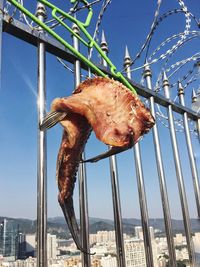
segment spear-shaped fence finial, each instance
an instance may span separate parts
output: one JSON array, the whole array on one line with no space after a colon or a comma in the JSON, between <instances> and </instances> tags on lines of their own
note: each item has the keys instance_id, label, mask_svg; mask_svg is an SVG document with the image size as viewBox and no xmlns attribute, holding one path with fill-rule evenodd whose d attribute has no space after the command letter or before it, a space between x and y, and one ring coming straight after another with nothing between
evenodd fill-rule
<instances>
[{"instance_id":1,"label":"spear-shaped fence finial","mask_svg":"<svg viewBox=\"0 0 200 267\"><path fill-rule=\"evenodd\" d=\"M163 71L163 83L166 82L168 83L169 86L169 81L165 71Z\"/></svg>"},{"instance_id":2,"label":"spear-shaped fence finial","mask_svg":"<svg viewBox=\"0 0 200 267\"><path fill-rule=\"evenodd\" d=\"M183 95L184 95L184 88L181 82L179 80L178 83L178 96Z\"/></svg>"},{"instance_id":3,"label":"spear-shaped fence finial","mask_svg":"<svg viewBox=\"0 0 200 267\"><path fill-rule=\"evenodd\" d=\"M144 73L143 74L144 78L148 77L152 77L152 74L150 66L148 63L147 59L144 66Z\"/></svg>"},{"instance_id":4,"label":"spear-shaped fence finial","mask_svg":"<svg viewBox=\"0 0 200 267\"><path fill-rule=\"evenodd\" d=\"M106 40L104 31L102 31L101 41L100 46L103 52L107 55L108 55L109 51L108 44ZM101 64L105 67L109 66L108 65L106 60L102 57L101 58Z\"/></svg>"},{"instance_id":5,"label":"spear-shaped fence finial","mask_svg":"<svg viewBox=\"0 0 200 267\"><path fill-rule=\"evenodd\" d=\"M38 16L42 16L45 20L46 18L46 10L45 5L39 2L37 4L36 14L37 18Z\"/></svg>"},{"instance_id":6,"label":"spear-shaped fence finial","mask_svg":"<svg viewBox=\"0 0 200 267\"><path fill-rule=\"evenodd\" d=\"M126 44L125 51L124 62L124 66L125 68L129 66L130 66L131 62L131 59L127 45Z\"/></svg>"},{"instance_id":7,"label":"spear-shaped fence finial","mask_svg":"<svg viewBox=\"0 0 200 267\"><path fill-rule=\"evenodd\" d=\"M192 103L195 103L197 100L197 96L194 88L192 91Z\"/></svg>"},{"instance_id":8,"label":"spear-shaped fence finial","mask_svg":"<svg viewBox=\"0 0 200 267\"><path fill-rule=\"evenodd\" d=\"M170 97L169 86L170 86L168 78L165 71L163 71L163 88L165 93L165 97L169 99Z\"/></svg>"},{"instance_id":9,"label":"spear-shaped fence finial","mask_svg":"<svg viewBox=\"0 0 200 267\"><path fill-rule=\"evenodd\" d=\"M109 52L108 45L107 41L106 40L104 31L102 31L101 41L100 45L102 50L107 54Z\"/></svg>"},{"instance_id":10,"label":"spear-shaped fence finial","mask_svg":"<svg viewBox=\"0 0 200 267\"><path fill-rule=\"evenodd\" d=\"M73 32L79 35L80 33L79 26L78 28L77 24L73 23L72 26L72 28Z\"/></svg>"}]
</instances>

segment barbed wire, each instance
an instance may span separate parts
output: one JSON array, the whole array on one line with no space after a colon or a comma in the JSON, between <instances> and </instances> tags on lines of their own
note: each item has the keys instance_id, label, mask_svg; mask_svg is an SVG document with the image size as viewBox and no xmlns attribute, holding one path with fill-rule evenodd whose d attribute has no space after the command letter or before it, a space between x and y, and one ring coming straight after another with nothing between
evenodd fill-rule
<instances>
[{"instance_id":1,"label":"barbed wire","mask_svg":"<svg viewBox=\"0 0 200 267\"><path fill-rule=\"evenodd\" d=\"M191 31L188 33L194 36L192 37L184 38L182 41L180 40L174 45L164 53L159 56L158 58L152 59L153 55L154 55L163 47L168 43L169 43L174 39L180 36L181 35L183 35L183 33L174 34L173 36L169 37L160 44L154 51L148 60L147 63L139 67L130 70L132 71L132 72L143 68L147 65L151 65L156 63L161 60L168 58L166 57L172 55L175 51L185 43L189 41L193 38L196 37L200 37L200 32L196 31Z\"/></svg>"},{"instance_id":2,"label":"barbed wire","mask_svg":"<svg viewBox=\"0 0 200 267\"><path fill-rule=\"evenodd\" d=\"M162 0L158 0L157 2L157 6L156 10L154 14L154 17L153 22L151 26L150 31L146 38L144 43L141 48L139 52L138 52L133 60L131 60L131 62L129 66L132 66L138 58L140 58L141 55L144 50L150 41L153 35L154 29L157 22L157 18L159 14L160 7L162 2ZM126 71L128 66L127 66L120 72L124 72Z\"/></svg>"},{"instance_id":3,"label":"barbed wire","mask_svg":"<svg viewBox=\"0 0 200 267\"><path fill-rule=\"evenodd\" d=\"M148 59L148 62L151 63L152 59L156 54L159 51L167 44L168 44L175 39L180 37L181 36L185 34L181 32L182 33L175 34L167 38L161 43L160 43L152 53ZM170 50L172 50L176 51L175 50L183 41L179 40L176 44L177 45L172 46L172 48L168 50L167 50L165 54L164 53L158 58L153 60L156 62L161 59L166 57L168 53L169 54L173 52ZM197 31L193 30L195 31L190 31L189 30L188 35L199 35L200 37L200 35L199 31ZM186 39L185 37L184 39Z\"/></svg>"},{"instance_id":4,"label":"barbed wire","mask_svg":"<svg viewBox=\"0 0 200 267\"><path fill-rule=\"evenodd\" d=\"M174 76L185 67L191 63L198 60L200 56L200 51L187 58L174 62L170 65L171 58L182 46L200 36L200 31L195 30L191 30L192 24L192 20L199 29L200 27L200 21L190 11L183 0L177 0L180 7L180 9L176 8L177 9L170 10L159 16L162 0L157 0L153 21L151 25L149 34L146 37L144 42L139 51L133 59L130 66L134 65L137 59L141 57L142 53L146 50L144 58L144 64L138 67L132 68L131 71L134 71L142 69L146 66L155 64L160 61L164 63L160 68L161 70L155 82L154 91L159 92L162 88L162 75L164 68L169 78ZM184 14L185 20L183 32L172 35L161 42L148 57L153 36L162 22L167 18L173 15L177 15L178 14ZM79 11L100 2L102 2L101 8L97 19L93 35L93 40L98 41L99 29L103 19L104 14L108 6L111 2L111 0L95 0L87 5L79 6L79 0L68 12L68 14L74 14ZM199 73L195 73L195 64L186 71L179 80L184 83L183 85L184 89L188 88L193 83L197 81L200 77ZM163 126L169 128L168 122L168 118L164 113L165 109L156 104L156 116ZM4 12L14 18L19 10L16 8L12 8L10 3L6 1L6 4L4 8ZM25 14L19 11L19 18L25 22L30 28L37 28L37 26L33 26L33 22L27 18ZM183 120L175 117L175 126L177 132L183 132ZM51 19L45 22L50 28L55 29L59 24L55 19ZM71 73L75 71L70 67L61 59L57 58L58 62ZM197 133L195 129L195 125L191 123L191 127L190 131L197 137ZM93 48L88 51L88 59L92 59ZM177 82L176 82L170 84L171 89L176 86ZM23 0L17 0L21 5L25 5ZM86 78L91 74L85 75L81 74L81 77ZM61 21L65 19L64 17L60 16ZM144 83L144 78L142 78L141 83ZM177 94L174 100L177 101ZM126 69L125 67L122 71L123 73Z\"/></svg>"},{"instance_id":5,"label":"barbed wire","mask_svg":"<svg viewBox=\"0 0 200 267\"><path fill-rule=\"evenodd\" d=\"M14 7L13 11L11 13L11 9L13 6L10 2L6 1L5 4L3 12L4 10L4 14L8 15L12 18L14 18L19 10L18 11L17 7ZM19 12L19 20L21 21L25 21L25 22L29 27L33 28L32 26L33 22L31 22L27 19L26 15L21 12ZM17 2L21 4L22 6L23 4L23 0L17 0Z\"/></svg>"},{"instance_id":6,"label":"barbed wire","mask_svg":"<svg viewBox=\"0 0 200 267\"><path fill-rule=\"evenodd\" d=\"M188 9L183 0L178 0L179 5L183 8L181 9L185 12L184 13L186 21L185 29L184 34L185 35L181 36L181 40L185 39L188 34L189 31L191 27L191 23L190 12L188 12Z\"/></svg>"},{"instance_id":7,"label":"barbed wire","mask_svg":"<svg viewBox=\"0 0 200 267\"><path fill-rule=\"evenodd\" d=\"M187 86L198 80L199 78L199 74L198 77L196 73L184 86L184 88L189 87Z\"/></svg>"},{"instance_id":8,"label":"barbed wire","mask_svg":"<svg viewBox=\"0 0 200 267\"><path fill-rule=\"evenodd\" d=\"M190 12L188 10L184 2L182 1L178 1L182 9L174 9L173 11L169 11L160 16L155 24L154 28L151 32L152 35L148 42L146 54L144 63L142 66L131 69L131 71L142 69L146 66L156 63L159 61L164 60L165 62L161 68L161 72L158 74L158 78L155 85L155 89L157 92L161 90L162 86L161 87L162 81L163 71L165 68L169 72L173 70L169 78L176 74L183 67L190 62L198 60L200 55L200 52L197 53L183 60L175 62L167 68L166 67L170 59L174 53L187 43L191 41L195 38L200 37L200 32L195 30L190 30L191 26L191 17L194 20L196 25L200 28L200 24L196 17ZM181 13L182 12L185 16L185 28L183 32L173 35L165 39L161 44L160 43L147 60L147 56L149 51L151 41L154 33L158 26L164 19L173 14ZM195 68L195 63L188 71L179 81L186 81L184 85L184 89L185 89L199 78L199 74L194 74ZM168 117L162 111L160 105L156 104L157 112L156 110L156 115L161 124L168 128L169 128L168 121ZM183 120L175 118L174 120L175 126L175 130L178 132L184 132ZM155 58L156 54L168 44L177 39L178 39L175 44L174 44L162 54ZM191 123L191 127L190 132L196 136L198 136L195 125ZM170 87L173 87L177 85L177 81L176 83L170 84ZM144 76L140 81L144 86ZM174 101L177 101L178 96L176 95ZM135 63L136 58L134 58ZM148 35L146 39L147 41Z\"/></svg>"},{"instance_id":9,"label":"barbed wire","mask_svg":"<svg viewBox=\"0 0 200 267\"><path fill-rule=\"evenodd\" d=\"M156 104L157 109L156 114L156 118L165 128L169 129L169 121L168 116L165 115L161 110L160 105L158 105ZM179 118L174 117L175 130L176 132L183 133L184 131L183 120ZM192 135L196 138L198 138L198 135L196 130L196 126L195 126L193 121L189 120L190 127L189 130Z\"/></svg>"},{"instance_id":10,"label":"barbed wire","mask_svg":"<svg viewBox=\"0 0 200 267\"><path fill-rule=\"evenodd\" d=\"M66 69L73 74L74 74L74 70L67 65L61 58L57 57L58 62ZM82 79L83 78L86 78L87 80L88 76L88 75L81 74Z\"/></svg>"},{"instance_id":11,"label":"barbed wire","mask_svg":"<svg viewBox=\"0 0 200 267\"><path fill-rule=\"evenodd\" d=\"M161 71L156 82L155 89L156 92L159 92L162 88L161 83L162 85L162 74L163 70L164 70L168 69L166 68L166 64L168 61L168 60L167 58L161 69ZM174 49L175 50L170 49L170 53L169 51L168 54L171 55L176 51L177 51L178 48L190 41L197 37L200 37L200 33L198 31L198 34L194 35L191 37L189 37L183 40L179 45L179 47ZM179 77L179 80L183 80L181 81L185 80L185 78L181 78L181 79ZM166 56L162 58L162 59L166 58ZM186 76L187 78L187 75Z\"/></svg>"},{"instance_id":12,"label":"barbed wire","mask_svg":"<svg viewBox=\"0 0 200 267\"><path fill-rule=\"evenodd\" d=\"M177 67L178 68L174 70L170 76L168 76L169 78L176 72L186 64L190 62L190 61L194 61L198 59L200 56L200 52L197 53L190 57L177 62L168 67L168 69L166 69L166 72L170 72L173 69Z\"/></svg>"},{"instance_id":13,"label":"barbed wire","mask_svg":"<svg viewBox=\"0 0 200 267\"><path fill-rule=\"evenodd\" d=\"M10 12L9 12L11 8L12 7L13 7L10 2L6 1L5 4L3 12L4 10L4 14L9 15L11 16L9 17L14 17L17 11L17 9L15 6L14 9L11 14Z\"/></svg>"},{"instance_id":14,"label":"barbed wire","mask_svg":"<svg viewBox=\"0 0 200 267\"><path fill-rule=\"evenodd\" d=\"M101 24L103 17L104 14L107 9L108 6L111 2L111 0L105 0L102 5L98 16L94 32L93 37L94 40L98 41L97 38L97 37L99 33L99 28ZM62 59L58 58L56 59L68 70L72 73L74 73L74 71L70 68L69 67ZM87 78L92 76L92 74L89 69L88 71L88 75L82 75L81 73L81 77ZM90 48L88 54L88 59L90 60L92 56L93 48ZM91 3L90 4L99 2L100 1L95 1Z\"/></svg>"},{"instance_id":15,"label":"barbed wire","mask_svg":"<svg viewBox=\"0 0 200 267\"><path fill-rule=\"evenodd\" d=\"M166 53L161 55L157 60L164 59L166 58L165 65L166 65L168 61L170 56L172 56L173 52L174 54L176 50L186 42L187 36L188 35L190 34L189 29L190 31L191 26L190 11L189 13L187 7L183 1L184 0L178 0L178 1L184 12L185 17L186 19L186 23L184 32L181 34L180 35L180 40L178 40L176 44L171 47L171 49L167 50L167 52ZM168 59L167 57L168 55Z\"/></svg>"},{"instance_id":16,"label":"barbed wire","mask_svg":"<svg viewBox=\"0 0 200 267\"><path fill-rule=\"evenodd\" d=\"M190 12L188 11L187 7L183 1L179 1L180 6L181 4L182 9L179 10L177 9L172 10L165 13L159 17L157 19L155 23L153 28L151 28L151 38L149 38L148 43L149 44L144 43L147 45L147 49L145 58L144 62L148 61L148 65L151 64L156 63L160 60L164 59L169 55L173 53L178 48L189 33L189 29L191 28L191 19L192 17L199 28L200 24L196 17ZM147 61L147 57L152 37L159 24L166 18L171 15L174 14L180 13L180 12L184 13L186 18L186 23L184 32L178 35L174 35L171 40L169 37L167 40L158 46L148 60ZM152 58L159 50L173 39L177 38L178 37L180 37L180 41L179 39L176 44L171 47L171 49L167 50L167 52L161 55L160 56L160 57L153 60L152 59ZM141 69L145 67L145 63L141 66L133 69L130 71L135 71ZM133 59L131 63L133 64L133 60L135 63L136 58L135 56L134 61ZM125 68L121 71L124 72ZM146 40L147 40L149 36L147 36ZM142 47L143 48L144 44Z\"/></svg>"},{"instance_id":17,"label":"barbed wire","mask_svg":"<svg viewBox=\"0 0 200 267\"><path fill-rule=\"evenodd\" d=\"M180 13L185 13L185 10L181 9L173 9L175 10L171 10L165 13L158 18L157 23L156 23L152 33L153 36L153 34L161 22L164 22L162 21L172 15ZM150 40L148 44L146 53L145 58L145 62L147 61L149 49L150 48L151 40ZM190 12L187 13L194 19L194 20L198 27L199 27L199 23L196 17ZM150 57L151 59L151 56Z\"/></svg>"},{"instance_id":18,"label":"barbed wire","mask_svg":"<svg viewBox=\"0 0 200 267\"><path fill-rule=\"evenodd\" d=\"M24 13L20 11L16 8L15 7L14 12L10 13L9 11L11 7L12 6L10 2L6 1L6 4L4 10L5 13L11 15L9 16L14 17L16 14L18 10L19 12L19 18L22 22L22 20L32 29L36 29L40 26L37 25L33 26L33 24L34 22L26 18L28 17L24 14ZM97 3L103 1L101 0L94 0L93 2L86 4L80 7L78 5L80 1L76 2L72 8L70 8L69 12L66 12L71 15L83 9L85 9ZM51 24L53 24L48 26L52 29L53 29L60 25L60 24L57 20L53 18L44 22L46 25ZM17 0L17 2L24 6L24 4L23 0ZM62 16L59 16L59 20L60 19L64 21L66 18Z\"/></svg>"},{"instance_id":19,"label":"barbed wire","mask_svg":"<svg viewBox=\"0 0 200 267\"><path fill-rule=\"evenodd\" d=\"M93 35L93 39L98 42L97 35L98 37L99 32L99 28L102 22L103 16L105 12L106 11L109 4L111 4L111 0L104 0L103 4L102 5L101 9L98 16L95 28ZM88 59L90 60L92 56L93 50L93 48L89 49L88 55Z\"/></svg>"}]
</instances>

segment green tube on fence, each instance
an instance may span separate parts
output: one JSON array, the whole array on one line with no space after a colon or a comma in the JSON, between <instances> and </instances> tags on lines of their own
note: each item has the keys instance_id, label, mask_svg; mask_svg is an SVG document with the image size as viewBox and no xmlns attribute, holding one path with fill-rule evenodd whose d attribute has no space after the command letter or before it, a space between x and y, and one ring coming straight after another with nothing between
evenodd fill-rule
<instances>
[{"instance_id":1,"label":"green tube on fence","mask_svg":"<svg viewBox=\"0 0 200 267\"><path fill-rule=\"evenodd\" d=\"M52 9L52 16L66 29L73 35L77 37L85 46L90 47L94 47L105 61L106 61L111 70L112 77L120 81L127 87L135 94L137 94L136 90L120 72L116 72L116 67L102 50L86 29L90 24L92 19L93 13L91 6L88 6L88 14L86 19L84 23L78 20L74 17L70 15L46 0L37 0L42 3L51 9ZM34 15L18 2L15 0L7 0L11 3L32 20L38 25L51 35L59 42L63 45L69 50L80 60L96 73L96 74L100 76L105 77L108 76L94 64L83 55L79 52L59 35L44 23L42 22ZM56 15L58 13L73 23L75 23L88 40L88 42L86 41L78 35L65 23ZM85 0L81 0L84 4L88 5L88 2ZM78 0L71 0L71 3L74 3Z\"/></svg>"}]
</instances>

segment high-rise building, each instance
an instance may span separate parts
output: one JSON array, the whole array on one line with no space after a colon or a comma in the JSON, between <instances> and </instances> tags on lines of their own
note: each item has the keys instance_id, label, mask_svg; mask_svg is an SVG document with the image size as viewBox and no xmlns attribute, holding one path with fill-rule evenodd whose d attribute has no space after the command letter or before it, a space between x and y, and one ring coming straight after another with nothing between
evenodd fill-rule
<instances>
[{"instance_id":1,"label":"high-rise building","mask_svg":"<svg viewBox=\"0 0 200 267\"><path fill-rule=\"evenodd\" d=\"M149 227L151 239L153 241L155 239L155 235L154 228L151 226Z\"/></svg>"},{"instance_id":2,"label":"high-rise building","mask_svg":"<svg viewBox=\"0 0 200 267\"><path fill-rule=\"evenodd\" d=\"M90 242L91 244L98 243L114 242L115 240L115 231L99 231L95 234L90 234Z\"/></svg>"},{"instance_id":3,"label":"high-rise building","mask_svg":"<svg viewBox=\"0 0 200 267\"><path fill-rule=\"evenodd\" d=\"M91 234L89 235L90 243L91 244L95 244L97 241L97 235L95 234Z\"/></svg>"},{"instance_id":4,"label":"high-rise building","mask_svg":"<svg viewBox=\"0 0 200 267\"><path fill-rule=\"evenodd\" d=\"M26 238L25 234L19 233L18 236L18 250L17 259L25 259L26 257Z\"/></svg>"},{"instance_id":5,"label":"high-rise building","mask_svg":"<svg viewBox=\"0 0 200 267\"><path fill-rule=\"evenodd\" d=\"M135 237L138 239L143 240L143 231L141 226L136 226L135 229Z\"/></svg>"},{"instance_id":6,"label":"high-rise building","mask_svg":"<svg viewBox=\"0 0 200 267\"><path fill-rule=\"evenodd\" d=\"M0 254L9 259L12 260L16 259L18 254L18 229L16 224L11 220L3 219L2 223L1 221L0 224Z\"/></svg>"},{"instance_id":7,"label":"high-rise building","mask_svg":"<svg viewBox=\"0 0 200 267\"><path fill-rule=\"evenodd\" d=\"M57 248L58 247L56 235L47 234L47 258L50 259L54 259L56 258L58 253Z\"/></svg>"},{"instance_id":8,"label":"high-rise building","mask_svg":"<svg viewBox=\"0 0 200 267\"><path fill-rule=\"evenodd\" d=\"M3 255L3 247L4 243L3 238L4 226L3 222L0 222L0 255Z\"/></svg>"}]
</instances>

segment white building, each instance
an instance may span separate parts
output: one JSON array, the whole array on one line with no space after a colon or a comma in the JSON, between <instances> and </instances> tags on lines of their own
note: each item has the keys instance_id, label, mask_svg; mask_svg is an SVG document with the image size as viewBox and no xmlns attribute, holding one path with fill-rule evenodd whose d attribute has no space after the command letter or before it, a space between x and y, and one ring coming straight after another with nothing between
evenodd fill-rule
<instances>
[{"instance_id":1,"label":"white building","mask_svg":"<svg viewBox=\"0 0 200 267\"><path fill-rule=\"evenodd\" d=\"M195 251L196 253L200 253L200 232L199 232L195 233L195 234L193 238L194 245Z\"/></svg>"},{"instance_id":2,"label":"white building","mask_svg":"<svg viewBox=\"0 0 200 267\"><path fill-rule=\"evenodd\" d=\"M155 234L154 229L151 225L149 228L151 238L152 242L155 238Z\"/></svg>"},{"instance_id":3,"label":"white building","mask_svg":"<svg viewBox=\"0 0 200 267\"><path fill-rule=\"evenodd\" d=\"M6 262L6 261L2 263L2 266L5 267L35 267L37 266L37 262L36 258L28 257L30 258L28 258L25 260L18 260L11 262Z\"/></svg>"},{"instance_id":4,"label":"white building","mask_svg":"<svg viewBox=\"0 0 200 267\"><path fill-rule=\"evenodd\" d=\"M98 231L97 234L90 234L90 243L92 244L97 243L101 243L114 242L115 240L115 231Z\"/></svg>"},{"instance_id":5,"label":"white building","mask_svg":"<svg viewBox=\"0 0 200 267\"><path fill-rule=\"evenodd\" d=\"M36 254L36 235L34 234L28 234L25 236L26 244L26 253L30 255L35 256Z\"/></svg>"},{"instance_id":6,"label":"white building","mask_svg":"<svg viewBox=\"0 0 200 267\"><path fill-rule=\"evenodd\" d=\"M126 240L125 243L125 250L126 266L129 267L146 267L145 255L144 244L142 240L136 239L132 239L130 240Z\"/></svg>"},{"instance_id":7,"label":"white building","mask_svg":"<svg viewBox=\"0 0 200 267\"><path fill-rule=\"evenodd\" d=\"M104 267L117 267L117 262L116 257L112 257L110 254L109 256L103 257L101 259L101 266Z\"/></svg>"},{"instance_id":8,"label":"white building","mask_svg":"<svg viewBox=\"0 0 200 267\"><path fill-rule=\"evenodd\" d=\"M138 239L143 240L143 231L141 226L136 226L135 229L135 237Z\"/></svg>"},{"instance_id":9,"label":"white building","mask_svg":"<svg viewBox=\"0 0 200 267\"><path fill-rule=\"evenodd\" d=\"M186 241L185 237L180 233L179 233L175 235L174 242L175 245L183 245Z\"/></svg>"},{"instance_id":10,"label":"white building","mask_svg":"<svg viewBox=\"0 0 200 267\"><path fill-rule=\"evenodd\" d=\"M96 235L97 237L97 243L102 243L111 242L115 241L115 231L98 231Z\"/></svg>"},{"instance_id":11,"label":"white building","mask_svg":"<svg viewBox=\"0 0 200 267\"><path fill-rule=\"evenodd\" d=\"M57 249L58 245L57 244L57 240L56 235L47 234L47 258L50 259L55 259L58 253Z\"/></svg>"},{"instance_id":12,"label":"white building","mask_svg":"<svg viewBox=\"0 0 200 267\"><path fill-rule=\"evenodd\" d=\"M96 234L90 234L89 237L90 240L90 244L95 244L97 242L97 238Z\"/></svg>"}]
</instances>

